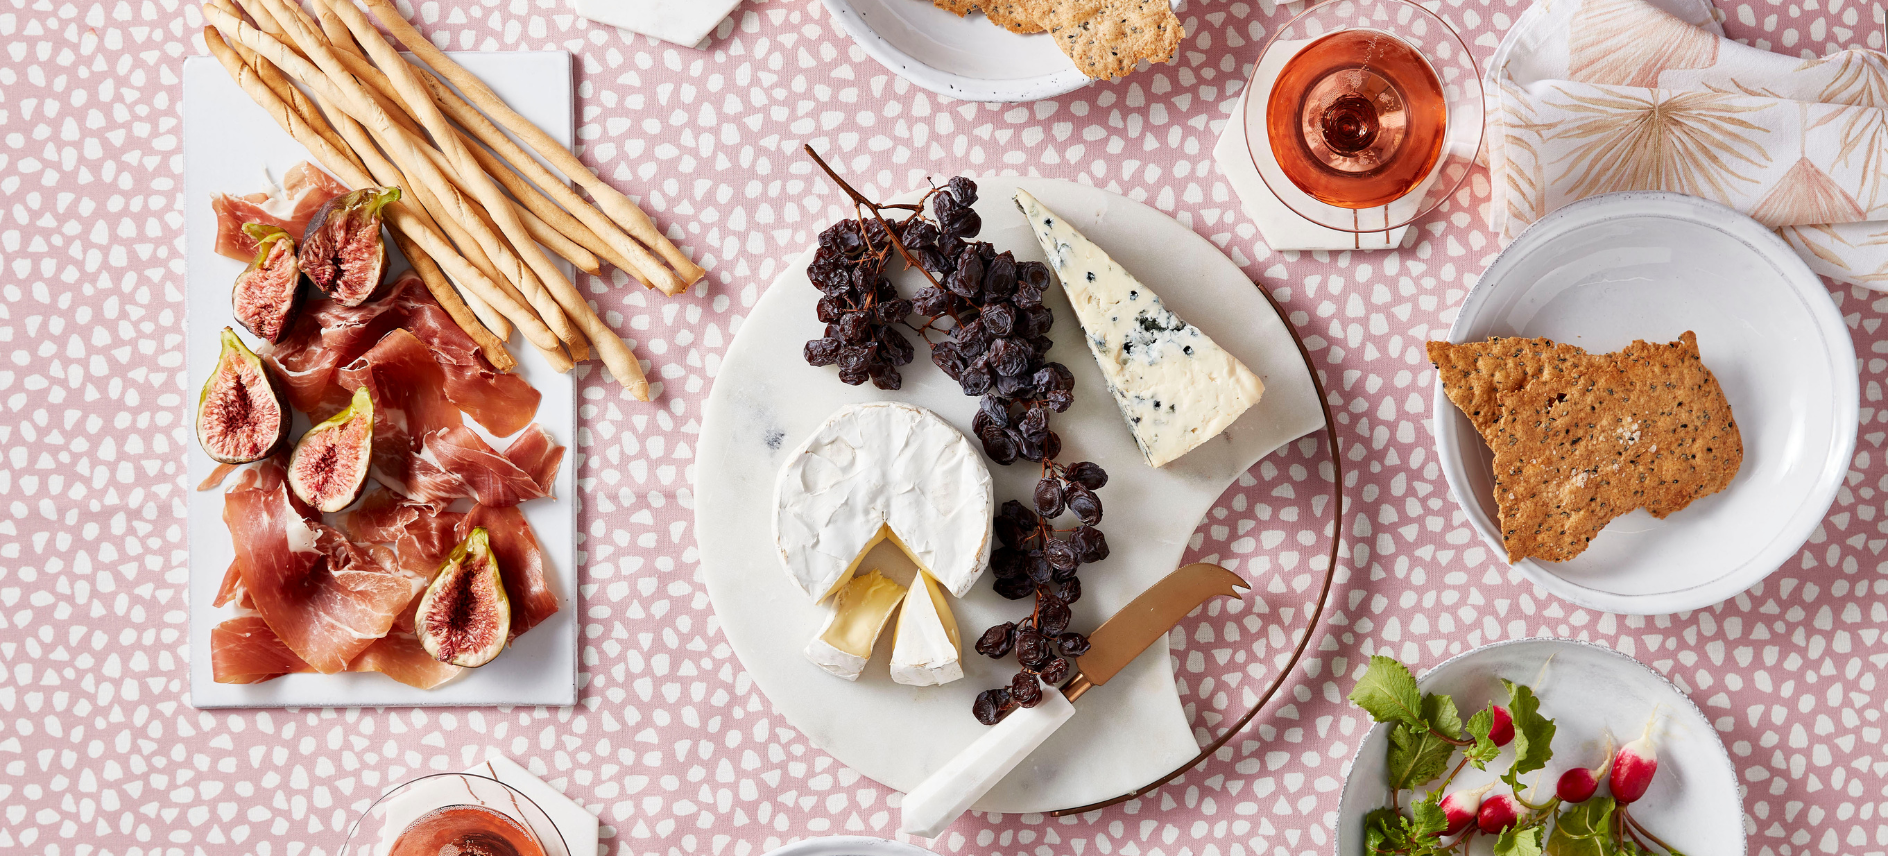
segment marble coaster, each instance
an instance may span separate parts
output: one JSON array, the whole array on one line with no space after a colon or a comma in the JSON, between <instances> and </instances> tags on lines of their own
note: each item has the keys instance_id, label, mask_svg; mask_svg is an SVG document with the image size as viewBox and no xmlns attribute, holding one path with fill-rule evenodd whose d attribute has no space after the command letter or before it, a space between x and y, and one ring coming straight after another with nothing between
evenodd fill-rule
<instances>
[{"instance_id":1,"label":"marble coaster","mask_svg":"<svg viewBox=\"0 0 1888 856\"><path fill-rule=\"evenodd\" d=\"M1248 95L1266 96L1279 71L1292 54L1278 50L1256 71L1249 86L1262 88L1256 93L1242 93L1232 101L1225 127L1214 150L1215 160L1242 203L1243 209L1254 221L1266 244L1276 250L1333 250L1386 249L1400 247L1408 230L1406 225L1387 232L1349 232L1324 227L1307 219L1290 209L1269 189L1254 161L1255 154L1276 172L1268 141L1262 138L1256 142L1256 153L1249 148L1244 109Z\"/></svg>"},{"instance_id":2,"label":"marble coaster","mask_svg":"<svg viewBox=\"0 0 1888 856\"><path fill-rule=\"evenodd\" d=\"M681 46L700 49L719 23L739 4L739 0L573 0L573 6L577 14L588 19L646 35Z\"/></svg>"}]
</instances>

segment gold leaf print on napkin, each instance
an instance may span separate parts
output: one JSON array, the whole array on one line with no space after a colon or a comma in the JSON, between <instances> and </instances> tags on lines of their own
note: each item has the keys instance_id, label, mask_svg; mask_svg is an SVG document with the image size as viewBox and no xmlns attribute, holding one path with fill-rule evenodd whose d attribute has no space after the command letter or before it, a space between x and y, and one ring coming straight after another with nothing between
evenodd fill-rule
<instances>
[{"instance_id":1,"label":"gold leaf print on napkin","mask_svg":"<svg viewBox=\"0 0 1888 856\"><path fill-rule=\"evenodd\" d=\"M1583 118L1564 123L1551 134L1557 141L1578 141L1561 161L1566 166L1555 183L1568 187L1567 197L1576 199L1620 190L1669 190L1735 204L1727 180L1756 184L1756 180L1738 170L1740 164L1760 170L1770 156L1756 137L1765 129L1738 116L1765 108L1717 93L1650 90L1643 95L1621 90L1596 89L1585 93L1562 93L1569 101L1549 105Z\"/></svg>"},{"instance_id":2,"label":"gold leaf print on napkin","mask_svg":"<svg viewBox=\"0 0 1888 856\"><path fill-rule=\"evenodd\" d=\"M1771 190L1749 213L1755 219L1771 227L1807 224L1827 224L1853 222L1866 219L1866 214L1856 200L1806 157L1802 157L1786 171Z\"/></svg>"},{"instance_id":3,"label":"gold leaf print on napkin","mask_svg":"<svg viewBox=\"0 0 1888 856\"><path fill-rule=\"evenodd\" d=\"M1580 82L1648 88L1657 88L1661 71L1708 68L1717 62L1718 38L1639 0L1586 0L1574 16L1569 46L1569 79Z\"/></svg>"}]
</instances>

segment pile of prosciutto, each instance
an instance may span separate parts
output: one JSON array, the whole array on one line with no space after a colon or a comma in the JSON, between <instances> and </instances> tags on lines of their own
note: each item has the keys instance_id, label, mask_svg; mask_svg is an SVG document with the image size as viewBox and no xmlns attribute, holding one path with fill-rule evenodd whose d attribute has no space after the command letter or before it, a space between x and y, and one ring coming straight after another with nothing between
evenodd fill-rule
<instances>
[{"instance_id":1,"label":"pile of prosciutto","mask_svg":"<svg viewBox=\"0 0 1888 856\"><path fill-rule=\"evenodd\" d=\"M451 680L464 669L429 656L413 628L420 596L449 554L475 527L486 530L510 605L509 637L514 639L557 612L560 604L547 579L540 543L517 505L548 497L565 451L534 419L541 395L521 377L496 371L410 271L384 290L385 296L351 308L326 298L311 301L279 340L258 350L284 387L292 407L317 424L347 408L356 390L366 389L374 401L369 491L350 508L324 516L288 489L286 451L246 466L225 491L224 515L236 552L212 606L235 605L240 614L212 629L210 654L216 682L255 683L294 673L378 672L408 685L429 689ZM223 197L216 206L220 217L272 218L291 230L297 213L320 206L329 187L295 179L290 201L282 205ZM224 465L200 489L221 486L237 467ZM500 452L467 421L506 441Z\"/></svg>"}]
</instances>

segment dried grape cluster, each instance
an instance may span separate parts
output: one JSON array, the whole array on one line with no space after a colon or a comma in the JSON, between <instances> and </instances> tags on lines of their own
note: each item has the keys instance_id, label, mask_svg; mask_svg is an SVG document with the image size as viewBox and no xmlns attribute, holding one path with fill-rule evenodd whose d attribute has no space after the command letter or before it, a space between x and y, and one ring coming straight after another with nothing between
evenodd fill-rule
<instances>
[{"instance_id":1,"label":"dried grape cluster","mask_svg":"<svg viewBox=\"0 0 1888 856\"><path fill-rule=\"evenodd\" d=\"M913 205L880 205L864 198L812 155L858 206L858 215L823 231L809 275L823 295L817 308L826 333L805 345L806 362L816 366L838 364L842 381L857 385L869 378L882 389L897 389L902 381L897 368L911 362L911 348L898 323L916 331L930 346L932 361L980 404L971 425L987 456L1005 466L1020 459L1038 463L1042 471L1029 503L1006 501L993 524L1000 545L991 555L995 591L1011 600L1035 595L1035 608L1024 620L991 626L975 643L977 652L999 659L1015 653L1021 669L1006 686L981 692L972 709L979 721L992 725L1016 707L1035 707L1042 699L1042 682L1057 684L1068 678L1090 641L1069 629L1071 606L1081 598L1080 565L1104 560L1110 552L1099 525L1103 505L1096 494L1108 477L1096 463L1057 464L1062 439L1049 427L1051 414L1065 412L1073 403L1073 374L1064 365L1046 360L1054 314L1042 302L1052 276L1039 262L1022 262L975 238L981 229L975 182L957 176ZM899 299L884 272L893 252L924 273L929 283L910 300ZM1076 525L1057 529L1056 520L1073 514ZM885 210L909 211L899 220L886 219ZM908 315L922 316L923 324L911 324Z\"/></svg>"}]
</instances>

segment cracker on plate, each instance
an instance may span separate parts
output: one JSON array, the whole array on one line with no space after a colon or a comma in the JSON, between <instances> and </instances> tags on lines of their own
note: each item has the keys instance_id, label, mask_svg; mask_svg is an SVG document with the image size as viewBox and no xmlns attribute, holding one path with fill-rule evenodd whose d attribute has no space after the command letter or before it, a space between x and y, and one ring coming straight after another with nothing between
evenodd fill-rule
<instances>
[{"instance_id":1,"label":"cracker on plate","mask_svg":"<svg viewBox=\"0 0 1888 856\"><path fill-rule=\"evenodd\" d=\"M1061 10L1051 19L1054 23L1052 31L1058 46L1084 74L1095 79L1116 79L1133 71L1140 60L1167 62L1173 58L1184 30L1167 0L1089 0L1075 3L1079 10Z\"/></svg>"},{"instance_id":2,"label":"cracker on plate","mask_svg":"<svg viewBox=\"0 0 1888 856\"><path fill-rule=\"evenodd\" d=\"M985 0L981 5L985 15L990 21L1012 32L1020 34L1031 34L1045 32L1048 28L1040 16L1042 10L1038 7L1044 4L1031 3L1026 0Z\"/></svg>"},{"instance_id":3,"label":"cracker on plate","mask_svg":"<svg viewBox=\"0 0 1888 856\"><path fill-rule=\"evenodd\" d=\"M1493 422L1481 432L1493 451L1496 494L1501 530L1510 563L1526 557L1559 562L1578 556L1610 520L1641 507L1660 519L1728 486L1742 464L1742 443L1728 402L1712 373L1702 363L1693 332L1665 345L1636 342L1620 352L1596 355L1545 340L1508 339L1432 351L1444 380L1445 392L1476 421L1473 410L1494 398Z\"/></svg>"},{"instance_id":4,"label":"cracker on plate","mask_svg":"<svg viewBox=\"0 0 1888 856\"><path fill-rule=\"evenodd\" d=\"M934 6L952 13L961 18L978 7L978 3L974 0L933 0Z\"/></svg>"}]
</instances>

